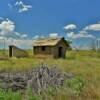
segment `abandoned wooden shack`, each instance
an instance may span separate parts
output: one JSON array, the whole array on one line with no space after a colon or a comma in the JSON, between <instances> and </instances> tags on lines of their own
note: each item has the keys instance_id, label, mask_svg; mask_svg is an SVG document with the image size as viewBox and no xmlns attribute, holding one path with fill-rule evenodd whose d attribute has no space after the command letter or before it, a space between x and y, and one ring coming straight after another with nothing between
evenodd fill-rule
<instances>
[{"instance_id":1,"label":"abandoned wooden shack","mask_svg":"<svg viewBox=\"0 0 100 100\"><path fill-rule=\"evenodd\" d=\"M26 51L19 48L15 46L11 45L9 47L9 57L15 57L19 58L24 57L28 57L29 56L27 52Z\"/></svg>"},{"instance_id":2,"label":"abandoned wooden shack","mask_svg":"<svg viewBox=\"0 0 100 100\"><path fill-rule=\"evenodd\" d=\"M66 49L67 51L69 47L70 47L67 41L63 38L43 38L45 39L40 39L36 40L33 44L33 52L35 57L39 57L40 58L44 57L55 58L65 58L66 54Z\"/></svg>"}]
</instances>

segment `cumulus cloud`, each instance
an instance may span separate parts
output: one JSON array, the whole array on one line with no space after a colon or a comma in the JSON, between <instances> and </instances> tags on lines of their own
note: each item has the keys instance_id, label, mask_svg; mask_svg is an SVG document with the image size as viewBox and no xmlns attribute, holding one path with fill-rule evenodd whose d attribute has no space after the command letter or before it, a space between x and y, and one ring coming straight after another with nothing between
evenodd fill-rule
<instances>
[{"instance_id":1,"label":"cumulus cloud","mask_svg":"<svg viewBox=\"0 0 100 100\"><path fill-rule=\"evenodd\" d=\"M20 0L21 1L17 1L13 4L8 3L8 6L10 10L14 10L13 9L18 11L20 13L30 11L28 10L32 9L32 6L27 4Z\"/></svg>"},{"instance_id":2,"label":"cumulus cloud","mask_svg":"<svg viewBox=\"0 0 100 100\"><path fill-rule=\"evenodd\" d=\"M0 29L4 30L2 31L10 32L14 30L15 28L14 22L12 22L12 21L8 19L3 21L0 23Z\"/></svg>"},{"instance_id":3,"label":"cumulus cloud","mask_svg":"<svg viewBox=\"0 0 100 100\"><path fill-rule=\"evenodd\" d=\"M91 34L76 34L73 38L77 39L78 38L96 38Z\"/></svg>"},{"instance_id":4,"label":"cumulus cloud","mask_svg":"<svg viewBox=\"0 0 100 100\"><path fill-rule=\"evenodd\" d=\"M15 32L15 35L20 37L21 35L19 32Z\"/></svg>"},{"instance_id":5,"label":"cumulus cloud","mask_svg":"<svg viewBox=\"0 0 100 100\"><path fill-rule=\"evenodd\" d=\"M4 19L6 20L2 20L0 24L0 37L3 38L1 37L6 38L27 38L27 34L22 34L18 32L15 32L15 27L16 27L14 22L8 19Z\"/></svg>"},{"instance_id":6,"label":"cumulus cloud","mask_svg":"<svg viewBox=\"0 0 100 100\"><path fill-rule=\"evenodd\" d=\"M67 35L68 38L74 38L72 37L76 34L74 32L71 32L67 33Z\"/></svg>"},{"instance_id":7,"label":"cumulus cloud","mask_svg":"<svg viewBox=\"0 0 100 100\"><path fill-rule=\"evenodd\" d=\"M22 33L21 38L27 38L29 36L27 34L23 34Z\"/></svg>"},{"instance_id":8,"label":"cumulus cloud","mask_svg":"<svg viewBox=\"0 0 100 100\"><path fill-rule=\"evenodd\" d=\"M21 48L32 48L32 47L34 40L30 40L26 39L28 40L24 39L16 39L10 38L5 40L6 47L7 49L9 45L13 45L18 47ZM0 43L3 44L5 42L1 39L0 38Z\"/></svg>"},{"instance_id":9,"label":"cumulus cloud","mask_svg":"<svg viewBox=\"0 0 100 100\"><path fill-rule=\"evenodd\" d=\"M3 35L1 36L5 35L4 36L10 34L14 31L15 27L15 26L14 22L8 19L4 20L0 23L0 35Z\"/></svg>"},{"instance_id":10,"label":"cumulus cloud","mask_svg":"<svg viewBox=\"0 0 100 100\"><path fill-rule=\"evenodd\" d=\"M89 33L87 31L83 30L78 33L83 34L87 35Z\"/></svg>"},{"instance_id":11,"label":"cumulus cloud","mask_svg":"<svg viewBox=\"0 0 100 100\"><path fill-rule=\"evenodd\" d=\"M69 32L68 34L67 32L67 37L73 39L86 38L90 38L94 39L95 37L91 34L86 33L82 33L82 32L77 34L73 32Z\"/></svg>"},{"instance_id":12,"label":"cumulus cloud","mask_svg":"<svg viewBox=\"0 0 100 100\"><path fill-rule=\"evenodd\" d=\"M66 30L72 30L77 28L78 27L74 24L71 24L67 25L63 28Z\"/></svg>"},{"instance_id":13,"label":"cumulus cloud","mask_svg":"<svg viewBox=\"0 0 100 100\"><path fill-rule=\"evenodd\" d=\"M34 40L39 38L40 36L39 35L35 35L32 39L34 39Z\"/></svg>"},{"instance_id":14,"label":"cumulus cloud","mask_svg":"<svg viewBox=\"0 0 100 100\"><path fill-rule=\"evenodd\" d=\"M13 5L16 7L18 7L18 12L20 13L28 11L33 7L30 5L28 5L21 1L15 1L17 2Z\"/></svg>"},{"instance_id":15,"label":"cumulus cloud","mask_svg":"<svg viewBox=\"0 0 100 100\"><path fill-rule=\"evenodd\" d=\"M84 30L89 30L96 31L100 31L100 23L96 23L98 24L93 24L85 27Z\"/></svg>"},{"instance_id":16,"label":"cumulus cloud","mask_svg":"<svg viewBox=\"0 0 100 100\"><path fill-rule=\"evenodd\" d=\"M51 33L50 32L49 37L58 37L58 33Z\"/></svg>"},{"instance_id":17,"label":"cumulus cloud","mask_svg":"<svg viewBox=\"0 0 100 100\"><path fill-rule=\"evenodd\" d=\"M12 44L16 46L21 46L26 45L24 46L28 45L26 46L31 46L33 42L33 40L28 40L16 39L12 39L12 40L10 39L8 40L6 41L8 41L8 45L11 45ZM13 44L12 42L13 41Z\"/></svg>"},{"instance_id":18,"label":"cumulus cloud","mask_svg":"<svg viewBox=\"0 0 100 100\"><path fill-rule=\"evenodd\" d=\"M23 5L23 2L21 1L15 1L17 2L13 5L17 6L18 4L18 6Z\"/></svg>"}]
</instances>

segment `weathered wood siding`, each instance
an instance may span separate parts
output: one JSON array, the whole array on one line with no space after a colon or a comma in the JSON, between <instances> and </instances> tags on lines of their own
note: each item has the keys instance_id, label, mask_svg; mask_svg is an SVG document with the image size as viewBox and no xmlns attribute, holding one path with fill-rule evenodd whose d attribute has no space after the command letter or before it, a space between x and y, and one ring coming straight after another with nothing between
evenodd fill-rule
<instances>
[{"instance_id":1,"label":"weathered wood siding","mask_svg":"<svg viewBox=\"0 0 100 100\"><path fill-rule=\"evenodd\" d=\"M53 56L53 47L51 46L45 46L45 50L43 52L42 47L43 46L35 46L37 47L33 47L33 52L35 57L42 57L40 58L44 57L48 57L52 58Z\"/></svg>"},{"instance_id":2,"label":"weathered wood siding","mask_svg":"<svg viewBox=\"0 0 100 100\"><path fill-rule=\"evenodd\" d=\"M62 39L58 44L54 46L53 51L54 58L59 58L59 48L62 47L62 54L61 54L64 59L66 55L66 53L67 47L64 41Z\"/></svg>"},{"instance_id":3,"label":"weathered wood siding","mask_svg":"<svg viewBox=\"0 0 100 100\"><path fill-rule=\"evenodd\" d=\"M29 56L27 52L15 46L9 46L9 57L16 57L20 58L21 57L28 57ZM11 49L12 49L12 50L11 51Z\"/></svg>"}]
</instances>

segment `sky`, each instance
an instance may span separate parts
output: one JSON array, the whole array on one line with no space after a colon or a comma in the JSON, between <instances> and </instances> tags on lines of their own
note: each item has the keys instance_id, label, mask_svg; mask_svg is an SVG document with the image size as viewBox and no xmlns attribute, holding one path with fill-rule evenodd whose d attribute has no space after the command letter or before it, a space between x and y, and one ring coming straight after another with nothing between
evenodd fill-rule
<instances>
[{"instance_id":1,"label":"sky","mask_svg":"<svg viewBox=\"0 0 100 100\"><path fill-rule=\"evenodd\" d=\"M20 39L36 39L40 37L42 38L45 37L58 37L56 36L64 37L73 41L73 44L80 45L84 45L86 48L92 40L96 39L100 40L100 0L0 0L0 38L2 39L4 38L11 39L15 38Z\"/></svg>"}]
</instances>

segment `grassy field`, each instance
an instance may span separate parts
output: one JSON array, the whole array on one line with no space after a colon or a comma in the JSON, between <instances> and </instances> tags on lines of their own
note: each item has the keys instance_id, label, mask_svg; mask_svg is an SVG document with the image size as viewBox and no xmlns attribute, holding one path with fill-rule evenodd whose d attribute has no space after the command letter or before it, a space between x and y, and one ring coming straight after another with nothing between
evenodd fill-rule
<instances>
[{"instance_id":1,"label":"grassy field","mask_svg":"<svg viewBox=\"0 0 100 100\"><path fill-rule=\"evenodd\" d=\"M47 94L48 99L46 100L100 100L100 52L90 51L71 51L66 54L66 58L64 59L37 59L33 57L29 58L19 58L21 59L14 58L10 58L6 60L0 60L0 72L9 71L19 71L28 70L32 68L36 67L40 64L42 63L47 64L51 66L56 66L63 71L70 72L76 75L79 78L77 78L68 83L70 83L70 87L69 88L65 86L65 87L60 89L53 95L51 94L55 91L50 92L52 93ZM30 99L27 100L42 100L38 97L34 97ZM4 92L0 92L0 96L3 95L7 95L7 93L1 94ZM81 84L79 84L83 82L84 83L84 87L81 87ZM19 97L20 94L18 93L15 94L17 94L17 97L21 98L21 96ZM12 100L23 100L21 99L9 99ZM13 95L16 93L10 93ZM2 51L0 54L1 55L2 55ZM8 99L3 99L6 100ZM13 97L15 96L11 96Z\"/></svg>"}]
</instances>

